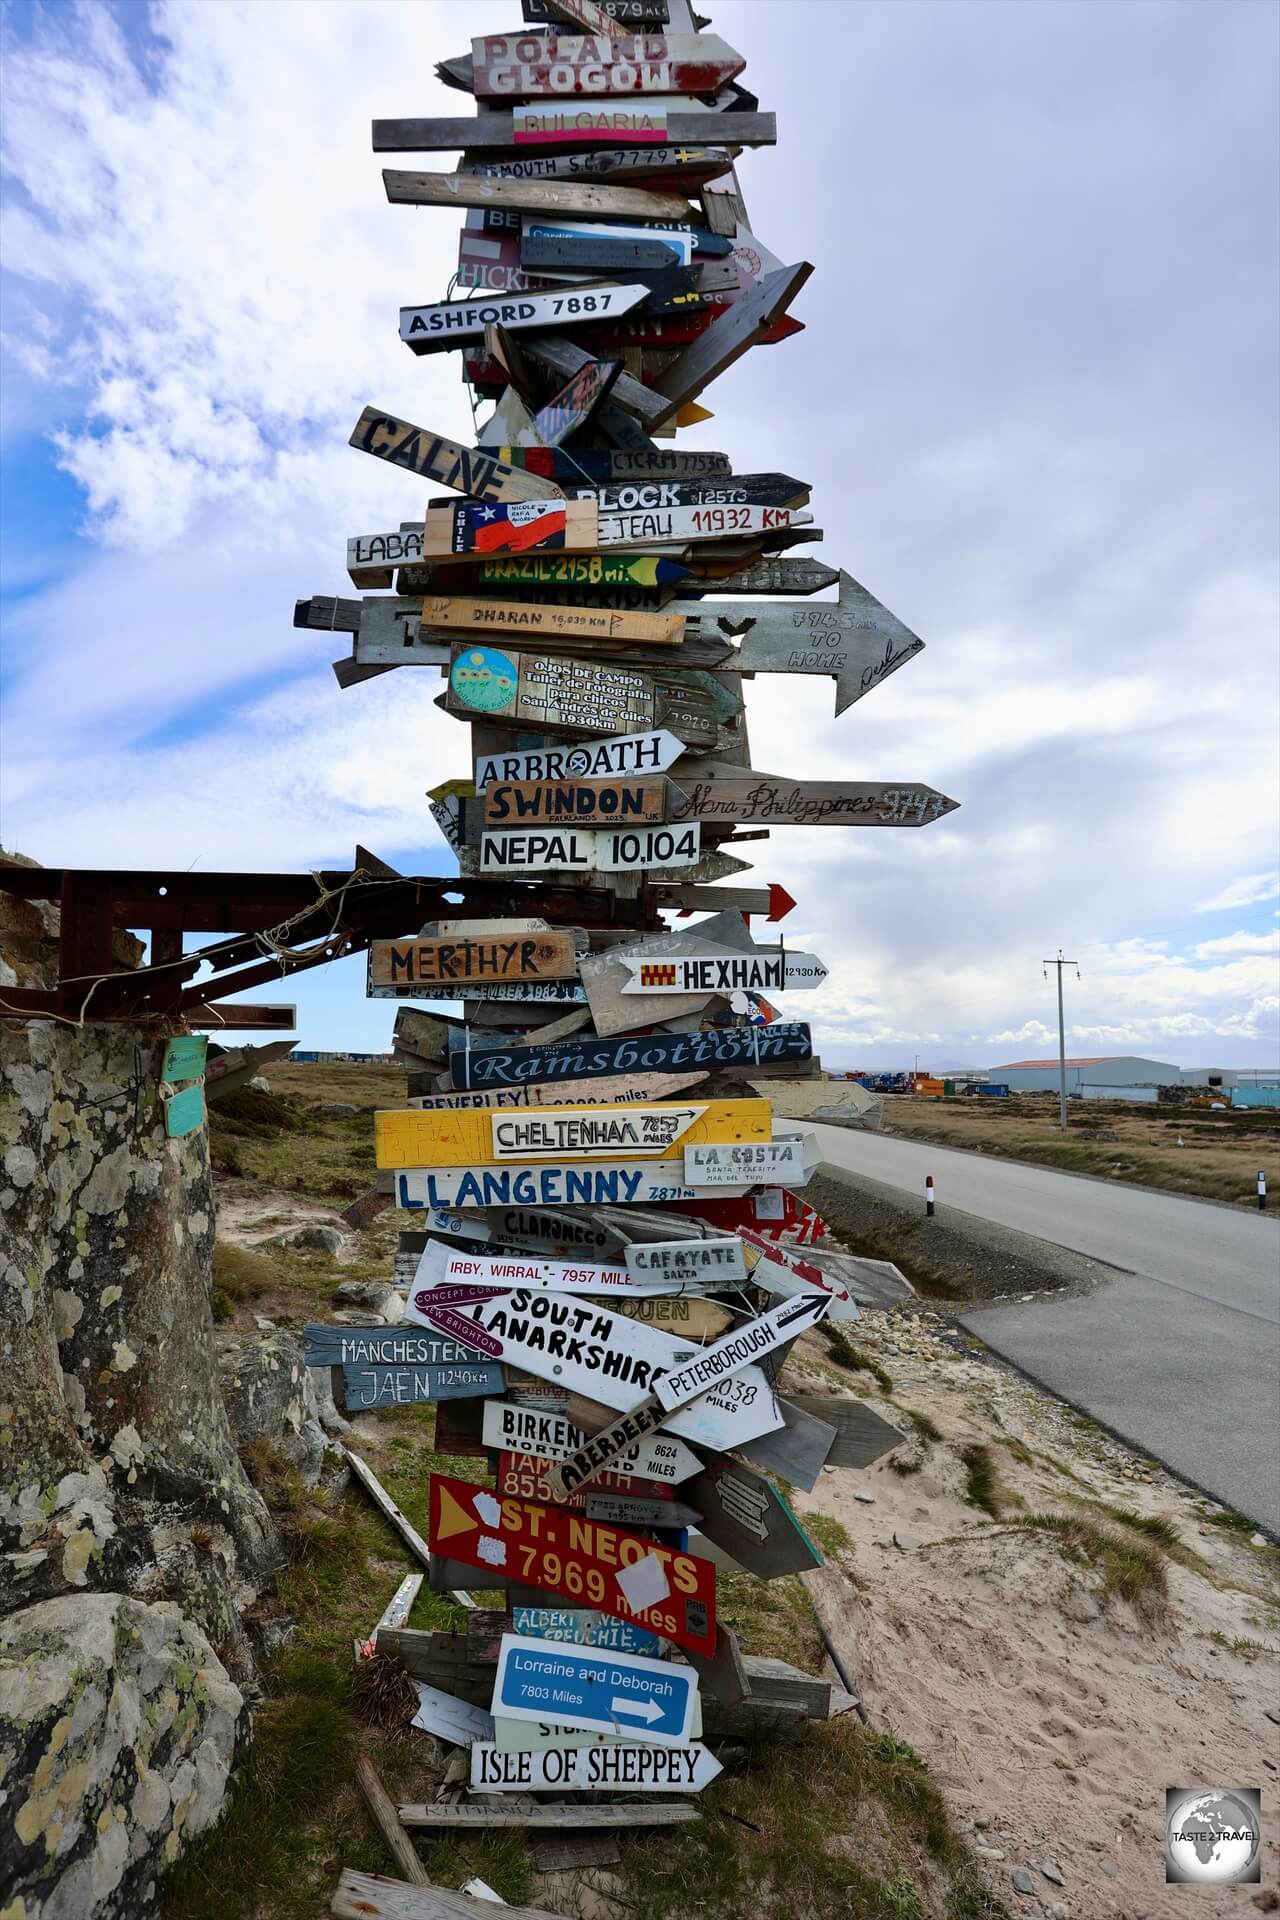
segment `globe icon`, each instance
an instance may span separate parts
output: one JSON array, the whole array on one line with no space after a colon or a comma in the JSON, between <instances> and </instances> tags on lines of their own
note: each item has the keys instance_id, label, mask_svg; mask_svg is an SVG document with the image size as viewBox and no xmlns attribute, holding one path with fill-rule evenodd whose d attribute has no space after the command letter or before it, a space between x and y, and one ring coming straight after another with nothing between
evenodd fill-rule
<instances>
[{"instance_id":1,"label":"globe icon","mask_svg":"<svg viewBox=\"0 0 1280 1920\"><path fill-rule=\"evenodd\" d=\"M1239 1794L1228 1790L1192 1789L1171 1797L1167 1818L1166 1845L1171 1879L1219 1885L1243 1882L1255 1878L1261 1843L1260 1825L1257 1809Z\"/></svg>"}]
</instances>

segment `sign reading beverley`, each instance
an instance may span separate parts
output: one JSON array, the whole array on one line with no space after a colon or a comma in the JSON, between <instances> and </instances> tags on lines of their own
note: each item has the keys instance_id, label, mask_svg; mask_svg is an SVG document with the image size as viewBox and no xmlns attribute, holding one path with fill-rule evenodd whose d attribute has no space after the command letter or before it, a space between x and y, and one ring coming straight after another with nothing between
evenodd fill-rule
<instances>
[{"instance_id":1,"label":"sign reading beverley","mask_svg":"<svg viewBox=\"0 0 1280 1920\"><path fill-rule=\"evenodd\" d=\"M583 828L615 824L619 821L664 822L668 808L676 804L673 786L663 775L629 781L555 781L487 784L483 797L483 815L487 825L513 824L525 821L547 822L568 820Z\"/></svg>"},{"instance_id":2,"label":"sign reading beverley","mask_svg":"<svg viewBox=\"0 0 1280 1920\"><path fill-rule=\"evenodd\" d=\"M684 634L683 616L598 609L547 602L533 603L439 595L427 596L422 611L422 624L430 629L514 632L522 635L571 637L608 642L628 641L658 646L676 646Z\"/></svg>"}]
</instances>

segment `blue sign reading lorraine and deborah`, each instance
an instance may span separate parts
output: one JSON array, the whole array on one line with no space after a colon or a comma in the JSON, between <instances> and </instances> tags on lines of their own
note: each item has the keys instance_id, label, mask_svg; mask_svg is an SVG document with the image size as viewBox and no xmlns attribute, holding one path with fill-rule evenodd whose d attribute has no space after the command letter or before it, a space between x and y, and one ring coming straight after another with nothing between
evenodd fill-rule
<instances>
[{"instance_id":1,"label":"blue sign reading lorraine and deborah","mask_svg":"<svg viewBox=\"0 0 1280 1920\"><path fill-rule=\"evenodd\" d=\"M523 1719L638 1736L647 1742L682 1743L690 1738L697 1695L697 1676L691 1668L634 1656L581 1649L564 1644L503 1635L491 1710L495 1717Z\"/></svg>"}]
</instances>

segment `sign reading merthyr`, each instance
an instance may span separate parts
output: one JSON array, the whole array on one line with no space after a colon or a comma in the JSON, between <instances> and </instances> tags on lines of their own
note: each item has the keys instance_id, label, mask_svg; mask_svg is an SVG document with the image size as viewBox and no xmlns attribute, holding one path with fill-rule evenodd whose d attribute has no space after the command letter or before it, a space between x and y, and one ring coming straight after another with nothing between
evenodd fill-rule
<instances>
[{"instance_id":1,"label":"sign reading merthyr","mask_svg":"<svg viewBox=\"0 0 1280 1920\"><path fill-rule=\"evenodd\" d=\"M560 491L545 478L508 465L484 452L465 448L437 434L367 406L349 438L352 446L477 499L512 501L543 499Z\"/></svg>"},{"instance_id":2,"label":"sign reading merthyr","mask_svg":"<svg viewBox=\"0 0 1280 1920\"><path fill-rule=\"evenodd\" d=\"M544 749L482 755L475 763L475 788L478 795L495 782L518 783L625 777L633 775L657 776L665 773L685 751L684 743L667 730L659 730L570 745L549 745Z\"/></svg>"},{"instance_id":3,"label":"sign reading merthyr","mask_svg":"<svg viewBox=\"0 0 1280 1920\"><path fill-rule=\"evenodd\" d=\"M400 339L420 353L438 351L468 340L483 339L486 326L497 325L509 331L544 330L561 326L576 327L619 318L644 304L652 294L648 284L599 282L578 288L458 299L424 306L409 306L400 308Z\"/></svg>"},{"instance_id":4,"label":"sign reading merthyr","mask_svg":"<svg viewBox=\"0 0 1280 1920\"><path fill-rule=\"evenodd\" d=\"M691 1735L697 1695L697 1676L692 1668L635 1656L607 1654L504 1634L501 1644L492 1703L494 1717L642 1735L647 1744L687 1743Z\"/></svg>"},{"instance_id":5,"label":"sign reading merthyr","mask_svg":"<svg viewBox=\"0 0 1280 1920\"><path fill-rule=\"evenodd\" d=\"M709 1379L719 1379L728 1393L735 1394L741 1382L758 1371L753 1362L797 1337L824 1317L828 1303L810 1297L790 1302L699 1350L684 1366L654 1375L647 1394L546 1477L549 1498L562 1501L613 1464L620 1452L654 1431L661 1422L673 1424L683 1417L677 1409L699 1403L708 1386L693 1377L692 1368L703 1366Z\"/></svg>"},{"instance_id":6,"label":"sign reading merthyr","mask_svg":"<svg viewBox=\"0 0 1280 1920\"><path fill-rule=\"evenodd\" d=\"M676 451L655 446L646 451L626 449L588 449L568 451L546 448L501 446L497 451L501 459L514 467L523 467L531 476L544 475L549 479L604 484L615 481L657 477L692 479L711 475L728 476L732 468L727 454L711 451ZM833 583L836 577L833 569L821 568L822 577L802 590L811 592ZM740 590L762 592L774 591L766 581L753 578Z\"/></svg>"},{"instance_id":7,"label":"sign reading merthyr","mask_svg":"<svg viewBox=\"0 0 1280 1920\"><path fill-rule=\"evenodd\" d=\"M813 1570L823 1564L822 1555L772 1481L736 1460L710 1460L690 1491L701 1513L699 1531L747 1571L767 1580Z\"/></svg>"},{"instance_id":8,"label":"sign reading merthyr","mask_svg":"<svg viewBox=\"0 0 1280 1920\"><path fill-rule=\"evenodd\" d=\"M480 1792L578 1791L593 1792L699 1792L723 1770L709 1748L697 1743L686 1746L650 1744L646 1741L540 1751L501 1751L490 1741L471 1744L471 1789Z\"/></svg>"},{"instance_id":9,"label":"sign reading merthyr","mask_svg":"<svg viewBox=\"0 0 1280 1920\"><path fill-rule=\"evenodd\" d=\"M923 826L957 809L958 803L930 787L903 783L841 781L804 781L750 771L716 762L704 763L700 769L706 777L681 781L688 798L676 817L712 824L759 825L830 825L897 828Z\"/></svg>"},{"instance_id":10,"label":"sign reading merthyr","mask_svg":"<svg viewBox=\"0 0 1280 1920\"><path fill-rule=\"evenodd\" d=\"M431 1550L470 1566L508 1574L512 1584L537 1587L637 1621L646 1628L696 1652L712 1652L715 1645L715 1571L710 1563L663 1547L640 1536L562 1509L495 1494L467 1482L431 1474L428 1539ZM648 1563L637 1576L631 1570L641 1561Z\"/></svg>"},{"instance_id":11,"label":"sign reading merthyr","mask_svg":"<svg viewBox=\"0 0 1280 1920\"><path fill-rule=\"evenodd\" d=\"M710 94L727 85L746 66L744 58L717 36L708 34L620 34L616 23L611 30L615 38L527 33L472 39L473 86L477 99L498 101L567 95Z\"/></svg>"},{"instance_id":12,"label":"sign reading merthyr","mask_svg":"<svg viewBox=\"0 0 1280 1920\"><path fill-rule=\"evenodd\" d=\"M591 830L572 828L526 829L481 834L478 868L480 875L544 871L581 871L622 872L698 866L702 854L699 822L675 828L646 826L632 828Z\"/></svg>"},{"instance_id":13,"label":"sign reading merthyr","mask_svg":"<svg viewBox=\"0 0 1280 1920\"><path fill-rule=\"evenodd\" d=\"M817 988L827 976L827 969L814 954L780 948L712 957L685 954L654 960L627 958L630 977L621 988L624 994L683 994L707 992L726 994L739 991L764 993Z\"/></svg>"},{"instance_id":14,"label":"sign reading merthyr","mask_svg":"<svg viewBox=\"0 0 1280 1920\"><path fill-rule=\"evenodd\" d=\"M468 1285L412 1290L405 1316L471 1343L482 1356L520 1367L554 1384L620 1410L634 1408L652 1392L654 1380L705 1351L641 1323L564 1295L525 1289L510 1292ZM783 1424L772 1389L760 1368L748 1364L733 1379L700 1394L675 1414L658 1416L683 1438L721 1449L738 1446ZM645 1437L651 1426L625 1440L624 1446ZM623 1448L618 1446L601 1466L610 1466ZM451 1296L462 1296L460 1304L451 1305Z\"/></svg>"},{"instance_id":15,"label":"sign reading merthyr","mask_svg":"<svg viewBox=\"0 0 1280 1920\"><path fill-rule=\"evenodd\" d=\"M812 1040L807 1024L776 1022L767 1027L743 1026L685 1034L616 1035L604 1040L592 1039L553 1043L548 1046L508 1046L451 1052L449 1069L456 1087L473 1089L605 1076L628 1072L667 1072L698 1068L710 1071L729 1066L755 1067L812 1058Z\"/></svg>"},{"instance_id":16,"label":"sign reading merthyr","mask_svg":"<svg viewBox=\"0 0 1280 1920\"><path fill-rule=\"evenodd\" d=\"M517 1451L557 1461L571 1458L588 1440L589 1436L561 1414L491 1399L483 1408L483 1438L486 1446L502 1451ZM699 1458L674 1435L658 1432L639 1441L616 1456L613 1470L633 1477L674 1487L700 1470Z\"/></svg>"},{"instance_id":17,"label":"sign reading merthyr","mask_svg":"<svg viewBox=\"0 0 1280 1920\"><path fill-rule=\"evenodd\" d=\"M682 1281L699 1281L706 1287L746 1279L747 1268L740 1239L736 1235L721 1238L695 1239L667 1242L633 1242L623 1249L627 1272L636 1282L661 1278Z\"/></svg>"},{"instance_id":18,"label":"sign reading merthyr","mask_svg":"<svg viewBox=\"0 0 1280 1920\"><path fill-rule=\"evenodd\" d=\"M727 632L743 635L736 664L743 671L833 676L836 681L836 714L840 714L923 649L924 643L845 570L840 570L838 602L795 607L727 599L702 599L681 609Z\"/></svg>"},{"instance_id":19,"label":"sign reading merthyr","mask_svg":"<svg viewBox=\"0 0 1280 1920\"><path fill-rule=\"evenodd\" d=\"M726 147L683 145L676 147L606 149L564 154L526 154L506 160L495 159L472 163L472 169L487 176L533 180L584 179L643 182L646 178L658 180L671 190L693 189L729 171L734 160Z\"/></svg>"},{"instance_id":20,"label":"sign reading merthyr","mask_svg":"<svg viewBox=\"0 0 1280 1920\"><path fill-rule=\"evenodd\" d=\"M424 987L435 985L479 985L493 983L572 979L576 974L576 951L572 929L473 939L433 937L401 940L374 940L369 947L368 984L371 992L379 988Z\"/></svg>"}]
</instances>

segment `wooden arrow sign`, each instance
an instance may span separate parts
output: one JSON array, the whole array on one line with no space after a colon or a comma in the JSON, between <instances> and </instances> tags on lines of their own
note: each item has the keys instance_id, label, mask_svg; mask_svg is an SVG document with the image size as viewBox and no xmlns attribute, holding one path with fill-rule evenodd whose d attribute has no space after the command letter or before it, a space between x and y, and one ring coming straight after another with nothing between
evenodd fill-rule
<instances>
[{"instance_id":1,"label":"wooden arrow sign","mask_svg":"<svg viewBox=\"0 0 1280 1920\"><path fill-rule=\"evenodd\" d=\"M684 751L684 743L671 733L662 729L574 745L550 745L542 749L479 756L475 765L475 792L481 794L492 782L536 782L650 776L665 773Z\"/></svg>"},{"instance_id":2,"label":"wooden arrow sign","mask_svg":"<svg viewBox=\"0 0 1280 1920\"><path fill-rule=\"evenodd\" d=\"M476 939L428 938L371 941L369 948L368 990L422 988L435 984L483 984L571 979L576 976L577 964L573 931L567 930Z\"/></svg>"},{"instance_id":3,"label":"wooden arrow sign","mask_svg":"<svg viewBox=\"0 0 1280 1920\"><path fill-rule=\"evenodd\" d=\"M559 493L561 488L477 450L462 447L436 434L367 406L353 430L348 444L414 473L427 476L482 501L497 500L512 502L546 498Z\"/></svg>"},{"instance_id":4,"label":"wooden arrow sign","mask_svg":"<svg viewBox=\"0 0 1280 1920\"><path fill-rule=\"evenodd\" d=\"M692 580L691 568L684 563L658 554L613 553L582 556L533 555L486 560L479 564L476 577L479 585L532 585L573 589L604 587L654 588ZM588 604L577 599L576 590L573 604ZM416 537L420 551L421 534Z\"/></svg>"},{"instance_id":5,"label":"wooden arrow sign","mask_svg":"<svg viewBox=\"0 0 1280 1920\"><path fill-rule=\"evenodd\" d=\"M764 602L740 602L704 599L681 610L718 624L724 632L743 633L735 666L743 671L833 675L836 680L836 714L840 714L923 649L924 643L844 570L840 570L838 603L784 608Z\"/></svg>"},{"instance_id":6,"label":"wooden arrow sign","mask_svg":"<svg viewBox=\"0 0 1280 1920\"><path fill-rule=\"evenodd\" d=\"M708 778L686 778L682 783L689 799L676 818L743 825L825 825L889 827L921 827L955 810L960 804L929 787L899 783L839 781L799 781L704 761Z\"/></svg>"},{"instance_id":7,"label":"wooden arrow sign","mask_svg":"<svg viewBox=\"0 0 1280 1920\"><path fill-rule=\"evenodd\" d=\"M450 1074L456 1088L479 1089L597 1078L628 1073L665 1073L700 1069L711 1072L742 1068L749 1073L781 1063L807 1061L812 1058L812 1038L807 1024L775 1022L767 1027L739 1026L686 1033L621 1034L606 1038L574 1039L546 1045L504 1045L483 1049L459 1048L449 1054ZM701 889L722 898L732 890Z\"/></svg>"},{"instance_id":8,"label":"wooden arrow sign","mask_svg":"<svg viewBox=\"0 0 1280 1920\"><path fill-rule=\"evenodd\" d=\"M473 172L489 177L546 181L561 179L601 182L658 179L673 192L695 189L731 170L734 158L725 146L690 145L604 149L564 154L529 154L507 160L473 161L460 167L459 172Z\"/></svg>"},{"instance_id":9,"label":"wooden arrow sign","mask_svg":"<svg viewBox=\"0 0 1280 1920\"><path fill-rule=\"evenodd\" d=\"M481 875L544 872L628 872L691 868L699 864L701 853L700 830L695 825L672 829L665 826L591 831L568 828L483 833L480 840L478 870Z\"/></svg>"},{"instance_id":10,"label":"wooden arrow sign","mask_svg":"<svg viewBox=\"0 0 1280 1920\"><path fill-rule=\"evenodd\" d=\"M433 629L514 633L533 637L564 636L596 641L632 641L654 646L675 646L683 639L684 617L650 613L631 613L588 608L450 596L429 595L422 606L422 624Z\"/></svg>"},{"instance_id":11,"label":"wooden arrow sign","mask_svg":"<svg viewBox=\"0 0 1280 1920\"><path fill-rule=\"evenodd\" d=\"M699 568L694 567L689 584L681 589L683 594L744 594L810 595L837 584L840 576L838 570L810 558L788 559L763 558L714 581L702 581Z\"/></svg>"},{"instance_id":12,"label":"wooden arrow sign","mask_svg":"<svg viewBox=\"0 0 1280 1920\"><path fill-rule=\"evenodd\" d=\"M594 12L607 16L611 32L638 26L665 25L670 19L669 0L591 0ZM567 21L575 25L583 24L576 18L571 0L567 7L558 8L555 0L522 0L521 9L523 19L528 23L549 26L563 30ZM596 31L596 27L588 27L588 31Z\"/></svg>"},{"instance_id":13,"label":"wooden arrow sign","mask_svg":"<svg viewBox=\"0 0 1280 1920\"><path fill-rule=\"evenodd\" d=\"M534 235L524 238L521 243L521 265L526 271L554 276L558 271L627 277L634 271L658 271L680 266L686 257L680 250L657 238L641 237L630 239L584 236L580 241L553 235Z\"/></svg>"},{"instance_id":14,"label":"wooden arrow sign","mask_svg":"<svg viewBox=\"0 0 1280 1920\"><path fill-rule=\"evenodd\" d=\"M500 459L513 467L556 481L583 481L602 485L614 481L655 478L690 479L730 474L730 461L726 454L707 451L674 451L655 447L642 452L619 449L574 449L572 453L546 448L516 448L504 446L496 450ZM766 591L751 586L742 591Z\"/></svg>"},{"instance_id":15,"label":"wooden arrow sign","mask_svg":"<svg viewBox=\"0 0 1280 1920\"><path fill-rule=\"evenodd\" d=\"M486 785L483 798L483 817L488 826L504 826L529 823L566 822L589 828L627 822L664 823L669 807L678 803L679 789L663 775L624 781L577 781L569 780Z\"/></svg>"},{"instance_id":16,"label":"wooden arrow sign","mask_svg":"<svg viewBox=\"0 0 1280 1920\"><path fill-rule=\"evenodd\" d=\"M749 505L718 506L714 505L664 508L639 511L599 511L596 538L598 546L681 545L781 530L811 524L814 516L791 508Z\"/></svg>"},{"instance_id":17,"label":"wooden arrow sign","mask_svg":"<svg viewBox=\"0 0 1280 1920\"><path fill-rule=\"evenodd\" d=\"M586 218L616 216L681 221L689 218L689 204L683 197L636 188L576 181L543 182L514 179L496 179L470 174L444 174L383 169L383 179L388 201L397 204L446 206L458 209L496 207Z\"/></svg>"},{"instance_id":18,"label":"wooden arrow sign","mask_svg":"<svg viewBox=\"0 0 1280 1920\"><path fill-rule=\"evenodd\" d=\"M447 710L470 719L480 718L510 725L602 735L667 729L689 744L715 739L716 723L708 696L700 690L671 687L647 673L572 658L508 652L489 647L455 647L446 702Z\"/></svg>"},{"instance_id":19,"label":"wooden arrow sign","mask_svg":"<svg viewBox=\"0 0 1280 1920\"><path fill-rule=\"evenodd\" d=\"M546 447L557 446L586 425L622 371L622 361L615 359L597 359L589 362L577 371L534 415L533 428L539 441Z\"/></svg>"},{"instance_id":20,"label":"wooden arrow sign","mask_svg":"<svg viewBox=\"0 0 1280 1920\"><path fill-rule=\"evenodd\" d=\"M753 344L784 313L813 270L810 263L803 262L767 275L717 318L657 381L656 386L668 403L661 417L665 420L698 395Z\"/></svg>"},{"instance_id":21,"label":"wooden arrow sign","mask_svg":"<svg viewBox=\"0 0 1280 1920\"><path fill-rule=\"evenodd\" d=\"M528 331L590 324L623 315L648 301L650 290L644 283L614 284L602 282L579 288L506 296L492 295L451 300L424 307L400 308L400 338L418 354L446 350L471 339L484 338L486 327L496 325L510 331Z\"/></svg>"},{"instance_id":22,"label":"wooden arrow sign","mask_svg":"<svg viewBox=\"0 0 1280 1920\"><path fill-rule=\"evenodd\" d=\"M736 954L701 955L685 953L657 959L629 958L624 962L631 976L620 989L627 995L647 995L750 992L765 993L818 988L829 972L816 955L779 948Z\"/></svg>"},{"instance_id":23,"label":"wooden arrow sign","mask_svg":"<svg viewBox=\"0 0 1280 1920\"><path fill-rule=\"evenodd\" d=\"M479 112L474 117L377 119L372 122L372 143L374 152L508 152L532 142L540 146L582 147L594 144L605 148L702 144L712 135L717 143L733 149L776 145L776 117L773 113L717 111L713 120L706 110L668 109L658 104L661 96L643 109L615 100L597 107L558 105L550 107L517 109L515 113ZM595 213L598 205L572 209L559 202L554 211ZM605 211L624 213L625 209L611 204Z\"/></svg>"},{"instance_id":24,"label":"wooden arrow sign","mask_svg":"<svg viewBox=\"0 0 1280 1920\"><path fill-rule=\"evenodd\" d=\"M472 40L472 76L477 100L499 102L578 95L607 96L714 94L745 69L745 59L715 35L618 34L616 25L610 31L617 37L525 34L496 36Z\"/></svg>"}]
</instances>

